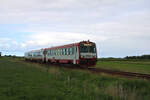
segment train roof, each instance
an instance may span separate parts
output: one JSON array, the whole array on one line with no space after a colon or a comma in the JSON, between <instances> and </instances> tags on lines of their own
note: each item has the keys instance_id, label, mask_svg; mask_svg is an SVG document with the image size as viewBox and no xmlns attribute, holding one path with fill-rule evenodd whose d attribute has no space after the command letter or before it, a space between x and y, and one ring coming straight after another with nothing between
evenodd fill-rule
<instances>
[{"instance_id":1,"label":"train roof","mask_svg":"<svg viewBox=\"0 0 150 100\"><path fill-rule=\"evenodd\" d=\"M67 48L69 47L76 46L80 45L80 43L94 43L95 45L95 43L88 40L89 41L83 41L75 43L65 45L52 47L48 48L44 48L47 50L52 49L54 49Z\"/></svg>"},{"instance_id":2,"label":"train roof","mask_svg":"<svg viewBox=\"0 0 150 100\"><path fill-rule=\"evenodd\" d=\"M34 50L26 52L27 53L38 52L43 50L45 49L37 49L39 50Z\"/></svg>"}]
</instances>

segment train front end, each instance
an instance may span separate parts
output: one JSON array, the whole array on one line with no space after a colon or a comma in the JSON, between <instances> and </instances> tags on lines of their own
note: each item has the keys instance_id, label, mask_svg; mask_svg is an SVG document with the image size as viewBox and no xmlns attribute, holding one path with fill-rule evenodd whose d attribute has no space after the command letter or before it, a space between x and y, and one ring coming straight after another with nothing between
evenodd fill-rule
<instances>
[{"instance_id":1,"label":"train front end","mask_svg":"<svg viewBox=\"0 0 150 100\"><path fill-rule=\"evenodd\" d=\"M80 42L79 47L79 57L80 61L79 59L81 65L86 65L91 66L96 65L97 59L97 53L96 44L94 42L86 41L82 41L84 42Z\"/></svg>"}]
</instances>

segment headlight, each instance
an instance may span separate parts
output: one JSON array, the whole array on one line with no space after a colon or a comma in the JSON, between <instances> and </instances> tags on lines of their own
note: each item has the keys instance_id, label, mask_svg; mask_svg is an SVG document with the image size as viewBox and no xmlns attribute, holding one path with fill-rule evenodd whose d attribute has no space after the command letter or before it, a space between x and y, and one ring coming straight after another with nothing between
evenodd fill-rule
<instances>
[{"instance_id":1,"label":"headlight","mask_svg":"<svg viewBox=\"0 0 150 100\"><path fill-rule=\"evenodd\" d=\"M83 58L85 57L81 55L81 58Z\"/></svg>"},{"instance_id":2,"label":"headlight","mask_svg":"<svg viewBox=\"0 0 150 100\"><path fill-rule=\"evenodd\" d=\"M93 56L93 58L96 58L96 56Z\"/></svg>"}]
</instances>

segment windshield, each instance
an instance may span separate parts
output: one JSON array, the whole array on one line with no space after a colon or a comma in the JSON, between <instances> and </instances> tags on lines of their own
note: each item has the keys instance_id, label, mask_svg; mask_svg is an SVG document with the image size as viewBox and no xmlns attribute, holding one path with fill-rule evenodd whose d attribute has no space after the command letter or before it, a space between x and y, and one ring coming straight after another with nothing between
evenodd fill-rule
<instances>
[{"instance_id":1,"label":"windshield","mask_svg":"<svg viewBox=\"0 0 150 100\"><path fill-rule=\"evenodd\" d=\"M80 52L83 53L96 53L96 48L95 44L80 44Z\"/></svg>"}]
</instances>

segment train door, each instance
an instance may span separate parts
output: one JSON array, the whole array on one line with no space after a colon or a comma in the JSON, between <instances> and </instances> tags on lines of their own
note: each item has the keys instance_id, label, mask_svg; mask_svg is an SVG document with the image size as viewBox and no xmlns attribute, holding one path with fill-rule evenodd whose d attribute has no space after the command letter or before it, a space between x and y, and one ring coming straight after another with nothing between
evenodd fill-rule
<instances>
[{"instance_id":1,"label":"train door","mask_svg":"<svg viewBox=\"0 0 150 100\"><path fill-rule=\"evenodd\" d=\"M74 46L74 57L73 64L77 64L76 61L77 61L79 57L78 54L79 56L78 51L78 47L76 46Z\"/></svg>"},{"instance_id":2,"label":"train door","mask_svg":"<svg viewBox=\"0 0 150 100\"><path fill-rule=\"evenodd\" d=\"M46 61L46 55L47 51L46 50L42 50L42 53L43 57L42 58L44 59L41 61L45 63Z\"/></svg>"},{"instance_id":3,"label":"train door","mask_svg":"<svg viewBox=\"0 0 150 100\"><path fill-rule=\"evenodd\" d=\"M77 55L76 52L77 54L76 49L78 47L75 46L73 47L74 49L73 48L74 52L73 64L76 64Z\"/></svg>"}]
</instances>

